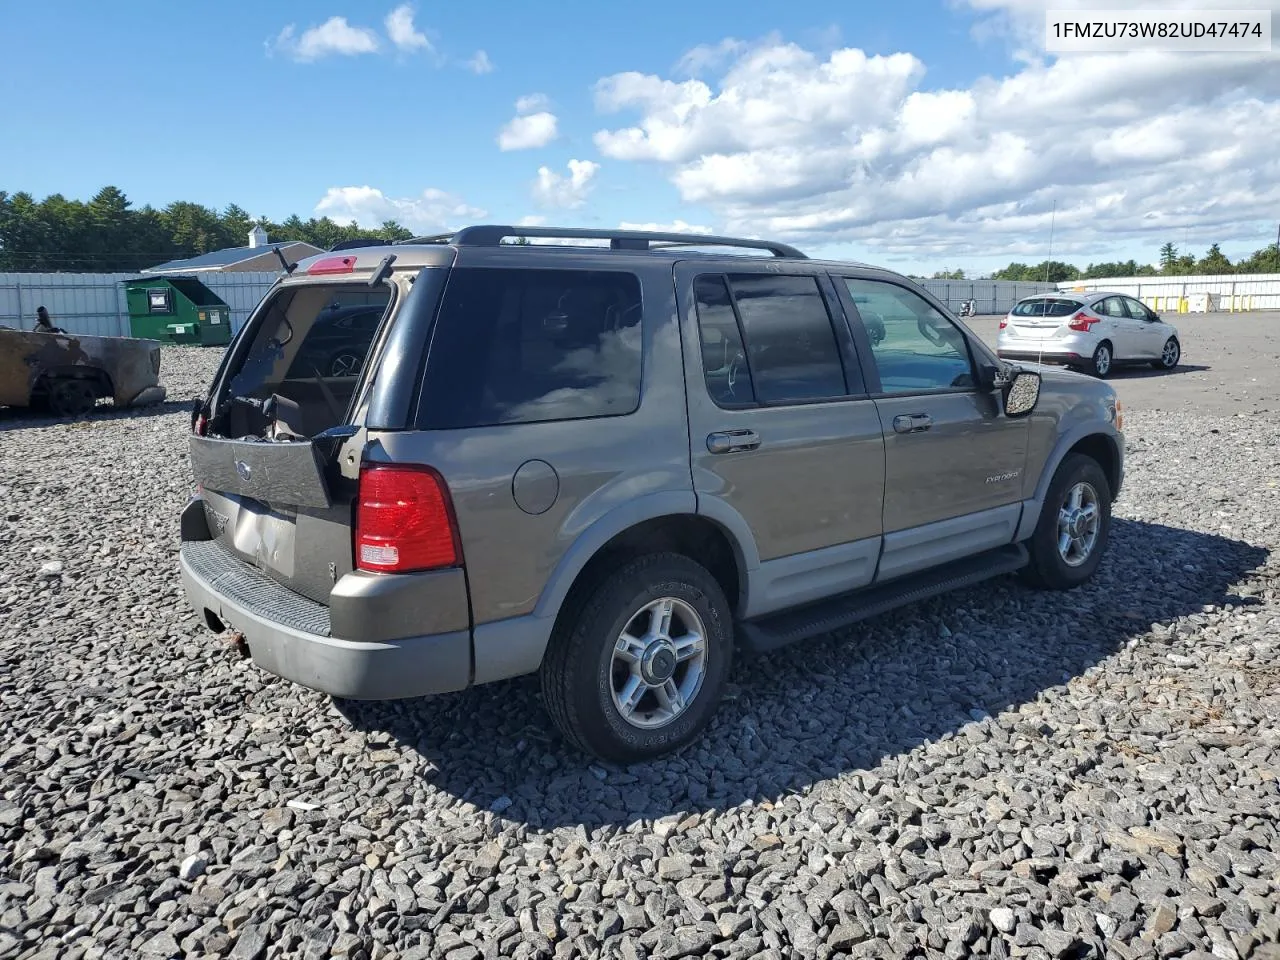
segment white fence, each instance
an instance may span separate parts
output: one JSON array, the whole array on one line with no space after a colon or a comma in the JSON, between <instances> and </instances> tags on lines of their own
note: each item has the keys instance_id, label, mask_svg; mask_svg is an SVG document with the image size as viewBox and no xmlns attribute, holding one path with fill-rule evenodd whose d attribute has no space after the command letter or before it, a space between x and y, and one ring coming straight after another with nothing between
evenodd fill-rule
<instances>
[{"instance_id":1,"label":"white fence","mask_svg":"<svg viewBox=\"0 0 1280 960\"><path fill-rule=\"evenodd\" d=\"M1041 293L1057 293L1057 284L1040 282L977 280L923 280L918 282L934 296L943 302L952 312L958 313L965 300L974 299L977 314L991 315L1007 313L1019 299Z\"/></svg>"},{"instance_id":2,"label":"white fence","mask_svg":"<svg viewBox=\"0 0 1280 960\"><path fill-rule=\"evenodd\" d=\"M128 336L130 332L125 289L121 281L138 277L132 273L100 274L74 273L0 273L0 325L29 330L34 327L37 306L48 307L54 324L70 333L105 336ZM239 330L248 315L279 276L277 272L232 272L203 274L197 277L230 306L233 331Z\"/></svg>"},{"instance_id":3,"label":"white fence","mask_svg":"<svg viewBox=\"0 0 1280 960\"><path fill-rule=\"evenodd\" d=\"M1064 282L1057 285L1061 291L1106 291L1127 294L1148 304L1158 311L1183 313L1200 308L1196 302L1208 300L1210 307L1226 312L1280 309L1280 274L1254 274L1248 275L1107 278ZM1195 294L1209 294L1210 298L1196 298Z\"/></svg>"}]
</instances>

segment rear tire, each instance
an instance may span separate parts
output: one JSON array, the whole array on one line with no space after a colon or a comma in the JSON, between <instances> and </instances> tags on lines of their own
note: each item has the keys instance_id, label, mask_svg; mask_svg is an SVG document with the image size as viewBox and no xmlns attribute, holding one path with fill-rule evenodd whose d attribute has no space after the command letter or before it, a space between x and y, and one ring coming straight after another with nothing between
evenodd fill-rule
<instances>
[{"instance_id":1,"label":"rear tire","mask_svg":"<svg viewBox=\"0 0 1280 960\"><path fill-rule=\"evenodd\" d=\"M1111 489L1106 474L1096 460L1084 454L1074 453L1068 455L1059 466L1050 484L1037 526L1028 544L1030 563L1020 574L1026 583L1043 589L1062 590L1071 589L1088 581L1096 571L1108 542L1111 517ZM1091 507L1093 520L1088 519Z\"/></svg>"},{"instance_id":2,"label":"rear tire","mask_svg":"<svg viewBox=\"0 0 1280 960\"><path fill-rule=\"evenodd\" d=\"M604 760L624 764L648 760L681 748L701 734L717 708L733 657L732 612L717 581L705 568L681 554L663 553L638 557L595 584L560 616L539 674L546 708L567 742ZM692 638L701 635L701 648Z\"/></svg>"},{"instance_id":3,"label":"rear tire","mask_svg":"<svg viewBox=\"0 0 1280 960\"><path fill-rule=\"evenodd\" d=\"M1114 363L1113 348L1109 341L1104 341L1097 346L1091 359L1088 370L1094 376L1100 379L1106 378L1112 370Z\"/></svg>"},{"instance_id":4,"label":"rear tire","mask_svg":"<svg viewBox=\"0 0 1280 960\"><path fill-rule=\"evenodd\" d=\"M1172 370L1177 366L1180 359L1180 344L1176 337L1171 337L1163 344L1161 358L1152 363L1153 367L1160 370Z\"/></svg>"}]
</instances>

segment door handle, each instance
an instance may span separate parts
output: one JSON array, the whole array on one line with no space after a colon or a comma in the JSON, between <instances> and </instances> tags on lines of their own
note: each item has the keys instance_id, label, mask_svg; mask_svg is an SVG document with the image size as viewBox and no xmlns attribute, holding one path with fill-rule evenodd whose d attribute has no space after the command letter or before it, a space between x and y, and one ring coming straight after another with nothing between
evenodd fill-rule
<instances>
[{"instance_id":1,"label":"door handle","mask_svg":"<svg viewBox=\"0 0 1280 960\"><path fill-rule=\"evenodd\" d=\"M719 431L708 435L706 442L709 453L716 454L752 450L758 448L760 444L760 437L755 431L749 430Z\"/></svg>"},{"instance_id":2,"label":"door handle","mask_svg":"<svg viewBox=\"0 0 1280 960\"><path fill-rule=\"evenodd\" d=\"M922 414L901 415L894 417L893 424L895 432L902 434L927 431L934 424L930 415Z\"/></svg>"}]
</instances>

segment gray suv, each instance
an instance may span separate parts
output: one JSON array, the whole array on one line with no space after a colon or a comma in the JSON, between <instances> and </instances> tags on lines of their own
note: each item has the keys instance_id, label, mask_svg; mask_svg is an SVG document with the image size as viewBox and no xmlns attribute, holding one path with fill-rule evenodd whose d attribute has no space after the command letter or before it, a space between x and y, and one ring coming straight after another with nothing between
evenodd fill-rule
<instances>
[{"instance_id":1,"label":"gray suv","mask_svg":"<svg viewBox=\"0 0 1280 960\"><path fill-rule=\"evenodd\" d=\"M436 694L536 672L552 719L572 744L613 762L644 760L690 743L710 721L736 654L765 651L838 629L906 603L1016 571L1038 586L1064 590L1089 580L1100 563L1123 473L1122 411L1111 386L1080 374L1006 364L924 290L899 274L863 265L812 260L785 244L718 237L477 225L397 245L343 249L290 266L230 345L208 395L193 410L189 453L199 491L182 513L181 569L188 597L212 630L238 630L260 667L343 699L391 699ZM329 321L377 310L375 332ZM338 369L322 359L349 349L357 358Z\"/></svg>"}]
</instances>

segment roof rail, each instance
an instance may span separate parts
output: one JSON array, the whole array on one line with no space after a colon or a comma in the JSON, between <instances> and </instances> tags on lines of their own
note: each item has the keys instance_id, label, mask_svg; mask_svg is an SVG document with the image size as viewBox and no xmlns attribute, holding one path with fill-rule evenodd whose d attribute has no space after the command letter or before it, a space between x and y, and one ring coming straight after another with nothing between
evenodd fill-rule
<instances>
[{"instance_id":1,"label":"roof rail","mask_svg":"<svg viewBox=\"0 0 1280 960\"><path fill-rule=\"evenodd\" d=\"M331 247L329 252L338 252L343 250L386 245L387 241L379 239L364 239L358 238L339 242Z\"/></svg>"},{"instance_id":2,"label":"roof rail","mask_svg":"<svg viewBox=\"0 0 1280 960\"><path fill-rule=\"evenodd\" d=\"M446 244L454 240L455 234L451 233L442 234L407 238L408 239L394 241L394 245L413 244Z\"/></svg>"},{"instance_id":3,"label":"roof rail","mask_svg":"<svg viewBox=\"0 0 1280 960\"><path fill-rule=\"evenodd\" d=\"M642 251L670 246L722 246L765 250L780 258L807 259L805 254L793 247L779 242L709 235L648 231L496 225L477 225L463 228L454 234L406 241L411 243L444 242L460 246L499 246L505 239L518 237L560 239L584 239L609 240L611 249Z\"/></svg>"}]
</instances>

